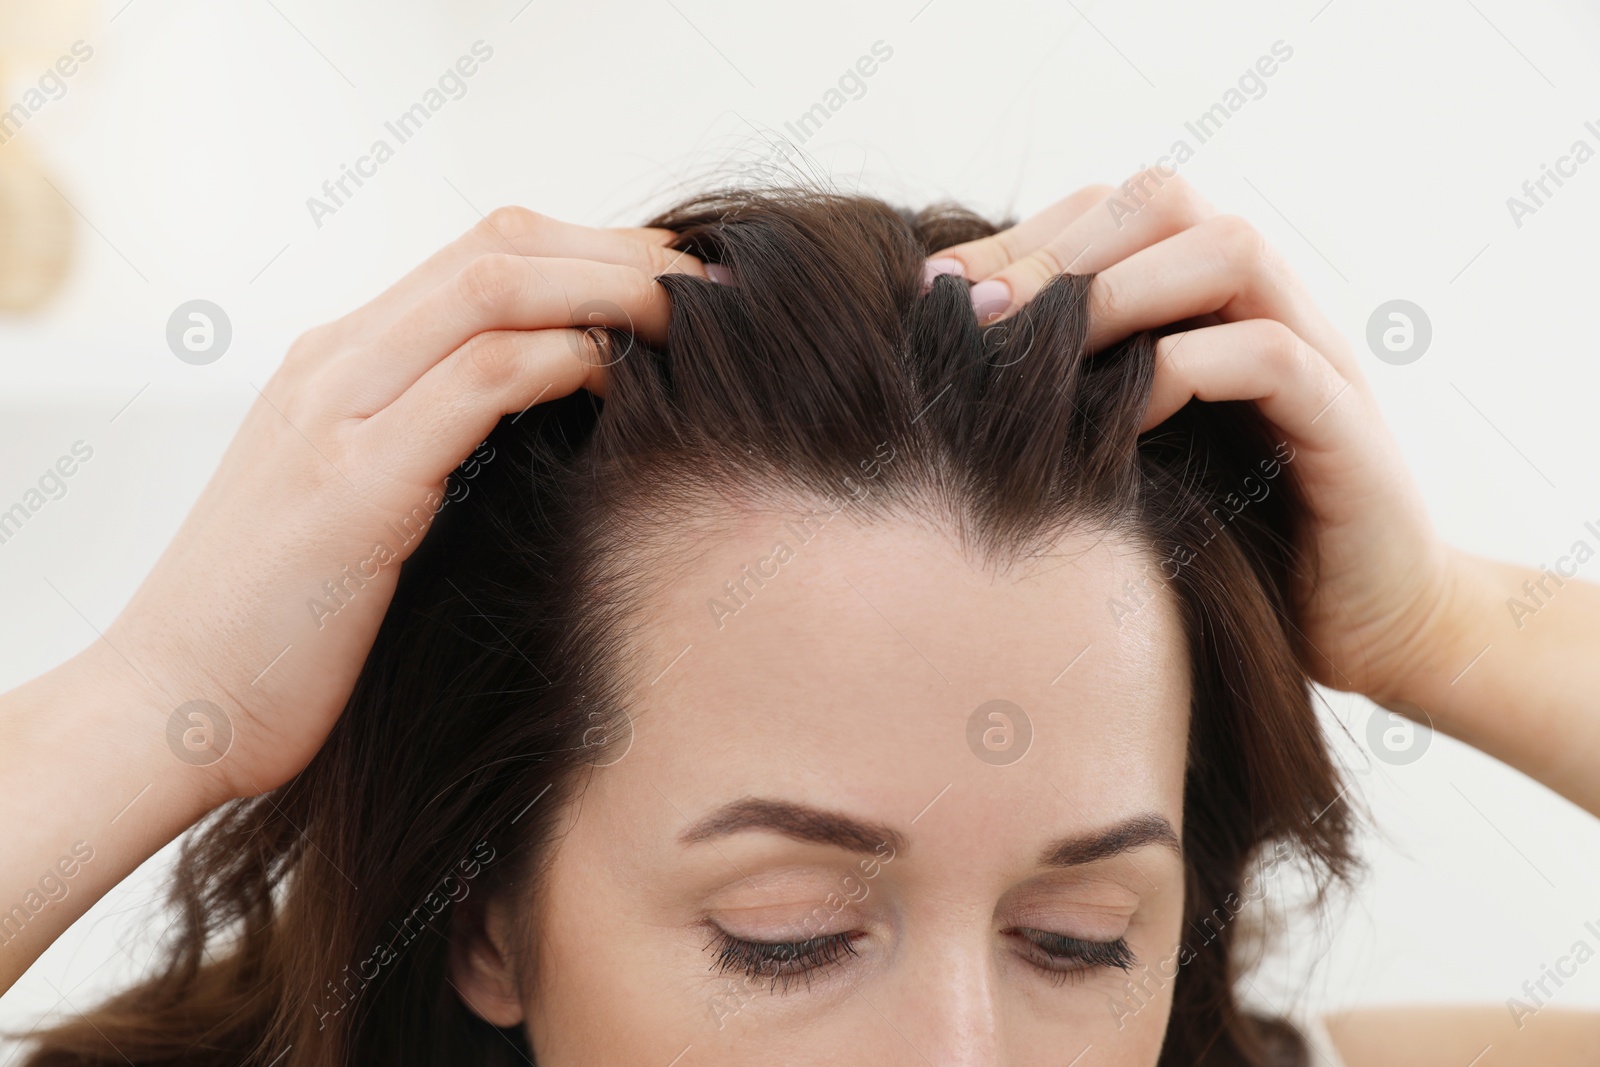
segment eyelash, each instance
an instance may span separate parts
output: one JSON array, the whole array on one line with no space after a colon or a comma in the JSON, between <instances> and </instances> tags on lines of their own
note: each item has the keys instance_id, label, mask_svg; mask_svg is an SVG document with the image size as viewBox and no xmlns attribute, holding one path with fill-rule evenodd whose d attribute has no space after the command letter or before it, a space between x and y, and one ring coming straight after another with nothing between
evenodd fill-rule
<instances>
[{"instance_id":1,"label":"eyelash","mask_svg":"<svg viewBox=\"0 0 1600 1067\"><path fill-rule=\"evenodd\" d=\"M706 949L717 948L717 954L712 966L720 973L741 971L752 980L770 976L773 991L787 992L793 980L804 978L808 989L812 973L856 955L851 932L827 935L796 942L759 942L737 938L719 929ZM1091 941L1019 926L1002 932L1018 937L1030 947L1028 962L1048 975L1057 984L1082 980L1092 971L1114 967L1127 973L1139 962L1124 937L1110 942Z\"/></svg>"},{"instance_id":2,"label":"eyelash","mask_svg":"<svg viewBox=\"0 0 1600 1067\"><path fill-rule=\"evenodd\" d=\"M772 978L772 990L786 992L795 979L804 978L808 988L812 973L856 954L852 944L855 935L850 933L826 935L795 942L758 942L737 938L719 929L707 949L715 946L718 951L712 966L721 973L742 970L749 979Z\"/></svg>"},{"instance_id":3,"label":"eyelash","mask_svg":"<svg viewBox=\"0 0 1600 1067\"><path fill-rule=\"evenodd\" d=\"M1128 972L1137 964L1138 960L1124 937L1108 942L1091 941L1029 928L1016 927L1003 932L1019 938L1030 947L1029 962L1047 974L1057 984L1083 980L1094 970L1115 968Z\"/></svg>"}]
</instances>

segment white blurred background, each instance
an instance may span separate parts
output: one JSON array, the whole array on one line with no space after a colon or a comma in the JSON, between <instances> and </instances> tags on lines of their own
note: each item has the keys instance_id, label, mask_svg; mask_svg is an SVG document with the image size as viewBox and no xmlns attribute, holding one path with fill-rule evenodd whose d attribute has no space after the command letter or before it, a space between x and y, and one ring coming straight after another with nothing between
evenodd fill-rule
<instances>
[{"instance_id":1,"label":"white blurred background","mask_svg":"<svg viewBox=\"0 0 1600 1067\"><path fill-rule=\"evenodd\" d=\"M16 503L77 440L94 454L0 551L0 690L77 652L119 611L186 513L253 397L298 332L362 303L492 208L510 202L592 225L633 225L711 172L754 163L878 41L893 53L804 145L806 169L911 206L952 197L995 216L1030 213L1087 182L1120 181L1185 139L1196 152L1181 170L1222 210L1246 215L1284 252L1360 353L1439 527L1460 546L1532 565L1551 563L1600 520L1594 404L1600 385L1594 289L1600 232L1600 158L1584 164L1535 211L1515 219L1506 202L1582 139L1600 151L1600 14L1590 3L1469 0L1152 3L905 0L761 6L717 0L375 2L128 0L0 4L0 170L0 510ZM1328 1011L1357 1004L1428 1001L1504 1002L1600 922L1600 824L1542 788L1443 736L1410 764L1375 763L1364 747L1371 704L1329 693L1328 721L1356 773L1352 799L1374 815L1364 890L1325 925L1298 923L1254 983L1269 1006ZM0 1002L0 1027L28 1028L49 1012L78 1010L138 975L151 959L164 852L97 905ZM306 202L372 147L478 41L493 56L334 213L315 219ZM206 366L178 360L166 341L173 309L195 298L218 304L232 324L228 351ZM1390 299L1414 301L1432 324L1427 352L1399 366L1368 353L1368 317ZM1293 52L1203 145L1185 126L1218 102L1277 41ZM1600 1008L1600 962L1570 978L1552 1003ZM48 73L88 49L69 77Z\"/></svg>"}]
</instances>

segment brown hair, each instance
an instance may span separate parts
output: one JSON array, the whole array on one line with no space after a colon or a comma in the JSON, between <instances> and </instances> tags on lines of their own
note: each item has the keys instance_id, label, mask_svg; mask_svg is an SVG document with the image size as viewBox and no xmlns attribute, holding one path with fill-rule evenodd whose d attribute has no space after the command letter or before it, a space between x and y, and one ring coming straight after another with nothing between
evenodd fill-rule
<instances>
[{"instance_id":1,"label":"brown hair","mask_svg":"<svg viewBox=\"0 0 1600 1067\"><path fill-rule=\"evenodd\" d=\"M806 188L722 191L689 199L648 223L678 231L677 247L732 270L731 286L676 273L659 277L672 302L667 344L649 347L621 330L606 334L613 363L604 401L582 392L503 420L481 450L469 491L443 510L404 575L347 707L327 743L301 775L272 793L219 808L186 838L171 888L179 925L153 974L90 1012L39 1034L28 1064L516 1064L532 1060L522 1032L494 1028L465 1009L446 978L448 922L474 885L531 893L562 802L576 795L626 691L628 612L644 575L682 556L671 533L715 517L717 501L826 494L888 441L895 460L879 466L871 506L943 522L984 557L1015 557L1073 525L1125 533L1147 546L1177 604L1188 641L1193 687L1183 838L1187 869L1185 940L1205 940L1178 969L1162 1065L1303 1063L1290 1031L1245 1013L1236 999L1236 921L1247 872L1268 847L1288 842L1326 886L1352 872L1349 813L1311 707L1294 594L1309 578L1305 509L1288 456L1252 404L1193 402L1153 432L1138 434L1155 367L1155 337L1144 333L1092 356L1086 350L1090 276L1057 276L1011 321L980 328L961 278L943 275L921 294L922 258L939 248L995 232L995 226L953 205L905 212L874 199Z\"/></svg>"}]
</instances>

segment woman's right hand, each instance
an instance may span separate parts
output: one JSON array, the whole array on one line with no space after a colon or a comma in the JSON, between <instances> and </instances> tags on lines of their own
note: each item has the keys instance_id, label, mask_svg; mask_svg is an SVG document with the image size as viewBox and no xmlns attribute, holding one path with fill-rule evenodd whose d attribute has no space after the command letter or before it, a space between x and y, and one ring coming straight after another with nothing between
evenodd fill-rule
<instances>
[{"instance_id":1,"label":"woman's right hand","mask_svg":"<svg viewBox=\"0 0 1600 1067\"><path fill-rule=\"evenodd\" d=\"M501 417L584 388L603 393L606 366L627 353L600 353L597 326L617 327L652 342L664 339L670 303L654 276L672 271L707 276L700 261L669 249L673 234L660 229L590 229L510 207L498 210L365 306L300 338L258 396L193 511L121 614L92 645L62 664L0 696L0 993L95 901L196 820L227 800L263 793L293 778L321 747L349 696L395 588L399 564L418 546L446 492L446 478L489 434Z\"/></svg>"},{"instance_id":2,"label":"woman's right hand","mask_svg":"<svg viewBox=\"0 0 1600 1067\"><path fill-rule=\"evenodd\" d=\"M601 326L619 327L652 341L664 338L670 306L654 275L680 271L706 276L699 260L668 248L669 230L592 228L563 223L517 207L496 211L362 308L300 336L260 394L185 523L121 615L105 632L104 661L145 690L141 703L174 713L171 773L195 777L191 786L211 803L265 792L298 774L322 744L347 700L395 588L400 562L416 549L444 498L447 477L485 439L501 417L582 388L603 391L606 357L597 346ZM167 721L149 721L138 728L166 731Z\"/></svg>"}]
</instances>

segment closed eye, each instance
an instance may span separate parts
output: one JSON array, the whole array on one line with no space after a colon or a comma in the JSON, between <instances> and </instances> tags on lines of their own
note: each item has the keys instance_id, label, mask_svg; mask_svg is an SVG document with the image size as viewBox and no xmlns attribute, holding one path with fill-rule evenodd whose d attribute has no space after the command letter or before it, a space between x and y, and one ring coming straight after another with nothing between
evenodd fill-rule
<instances>
[{"instance_id":1,"label":"closed eye","mask_svg":"<svg viewBox=\"0 0 1600 1067\"><path fill-rule=\"evenodd\" d=\"M1111 941L1092 941L1025 927L1013 927L1002 932L1021 942L1025 959L1060 983L1086 979L1092 972L1113 968L1128 972L1139 962L1124 937Z\"/></svg>"},{"instance_id":2,"label":"closed eye","mask_svg":"<svg viewBox=\"0 0 1600 1067\"><path fill-rule=\"evenodd\" d=\"M838 963L848 956L857 955L851 943L861 935L849 932L819 936L797 941L765 942L738 938L714 926L715 934L706 951L717 949L712 966L721 973L743 972L749 980L771 980L771 990L785 993L794 980L804 978L808 986L813 972Z\"/></svg>"}]
</instances>

